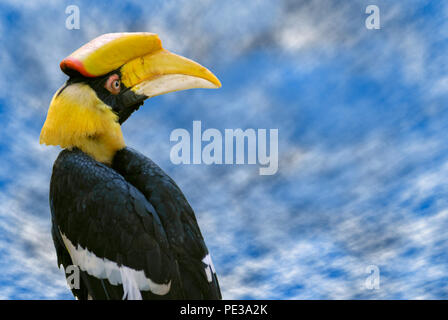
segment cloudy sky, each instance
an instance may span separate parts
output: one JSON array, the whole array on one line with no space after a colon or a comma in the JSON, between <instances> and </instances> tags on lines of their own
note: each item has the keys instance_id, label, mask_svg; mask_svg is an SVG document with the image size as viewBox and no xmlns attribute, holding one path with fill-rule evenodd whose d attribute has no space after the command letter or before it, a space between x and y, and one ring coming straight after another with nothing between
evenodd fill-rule
<instances>
[{"instance_id":1,"label":"cloudy sky","mask_svg":"<svg viewBox=\"0 0 448 320\"><path fill-rule=\"evenodd\" d=\"M104 33L142 31L158 33L165 48L190 58L210 68L224 84L220 90L188 90L150 99L123 126L126 143L152 158L179 184L195 211L218 273L225 299L448 299L448 145L445 138L448 125L448 29L448 3L441 1L326 1L144 1L103 1L1 1L0 5L0 125L0 299L72 299L62 272L58 270L50 230L48 195L52 164L60 151L58 147L39 146L39 135L51 97L67 78L58 68L61 60L84 43ZM193 120L201 120L203 129L279 129L279 171L273 176L260 176L257 165L175 165L170 161L170 133L178 127L192 131ZM380 7L381 30L368 30L365 26L366 8L370 3ZM80 30L66 29L66 6L76 4L80 11ZM371 265L380 272L380 288L372 290L366 283Z\"/></svg>"}]
</instances>

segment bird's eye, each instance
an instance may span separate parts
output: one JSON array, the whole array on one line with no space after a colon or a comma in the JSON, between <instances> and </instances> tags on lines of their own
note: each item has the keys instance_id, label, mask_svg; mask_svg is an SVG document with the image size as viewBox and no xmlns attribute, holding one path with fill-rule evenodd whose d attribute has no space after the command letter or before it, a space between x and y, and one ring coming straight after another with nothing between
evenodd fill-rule
<instances>
[{"instance_id":1,"label":"bird's eye","mask_svg":"<svg viewBox=\"0 0 448 320\"><path fill-rule=\"evenodd\" d=\"M117 94L120 92L121 87L121 83L118 75L116 74L112 74L107 80L104 87L111 93L116 95Z\"/></svg>"}]
</instances>

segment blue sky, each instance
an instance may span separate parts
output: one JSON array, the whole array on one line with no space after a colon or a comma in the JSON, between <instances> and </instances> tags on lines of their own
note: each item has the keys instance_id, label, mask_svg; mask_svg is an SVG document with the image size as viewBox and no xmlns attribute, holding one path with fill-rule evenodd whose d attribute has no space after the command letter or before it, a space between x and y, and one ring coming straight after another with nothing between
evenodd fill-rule
<instances>
[{"instance_id":1,"label":"blue sky","mask_svg":"<svg viewBox=\"0 0 448 320\"><path fill-rule=\"evenodd\" d=\"M50 232L48 190L52 164L60 150L56 147L39 146L38 140L51 96L67 78L59 69L59 61L83 44L104 32L145 31L158 33L165 48L190 58L210 68L224 84L220 90L188 90L150 99L122 126L126 143L152 158L179 184L195 211L219 276L224 299L448 299L448 185L448 149L446 144L448 83L448 4L441 1L243 1L121 1L116 3L83 1L0 1L0 64L2 72L0 91L1 138L0 143L0 299L71 299L62 272L58 270ZM262 128L279 130L279 170L275 176L260 176L256 165L173 165L170 160L170 132L177 128L191 129L193 120L201 120L204 129ZM368 4L377 4L381 11L381 30L367 30L365 9ZM67 30L65 8L73 3L80 7L80 30ZM380 290L369 290L365 285L366 267L376 265L380 271Z\"/></svg>"}]
</instances>

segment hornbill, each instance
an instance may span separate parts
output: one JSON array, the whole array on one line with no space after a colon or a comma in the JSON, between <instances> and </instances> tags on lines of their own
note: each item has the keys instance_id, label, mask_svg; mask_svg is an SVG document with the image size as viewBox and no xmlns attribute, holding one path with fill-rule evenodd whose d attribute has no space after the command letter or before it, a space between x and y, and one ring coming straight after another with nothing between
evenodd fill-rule
<instances>
[{"instance_id":1,"label":"hornbill","mask_svg":"<svg viewBox=\"0 0 448 320\"><path fill-rule=\"evenodd\" d=\"M158 36L152 33L111 33L99 36L72 53L60 63L61 70L70 77L53 97L40 136L40 144L57 145L63 148L54 164L50 184L50 204L52 220L52 236L56 250L59 267L77 266L80 276L79 287L70 288L77 299L221 299L220 289L212 261L192 209L176 183L151 160L140 153L125 146L121 125L147 98L170 92L194 88L220 88L220 82L209 70L195 62L165 50Z\"/></svg>"}]
</instances>

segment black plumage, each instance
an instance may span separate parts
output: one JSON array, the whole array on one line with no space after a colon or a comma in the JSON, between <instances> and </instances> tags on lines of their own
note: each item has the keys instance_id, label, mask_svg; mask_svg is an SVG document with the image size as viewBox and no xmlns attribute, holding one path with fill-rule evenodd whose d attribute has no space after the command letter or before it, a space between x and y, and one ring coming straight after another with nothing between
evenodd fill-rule
<instances>
[{"instance_id":1,"label":"black plumage","mask_svg":"<svg viewBox=\"0 0 448 320\"><path fill-rule=\"evenodd\" d=\"M146 277L159 284L171 283L169 292L163 296L147 291L141 291L143 299L220 299L221 295L216 274L212 273L212 278L208 279L205 269L207 265L202 261L208 252L192 209L174 181L148 158L129 148L125 148L117 152L110 167L95 160L76 148L62 151L54 165L50 188L50 201L53 225L52 232L59 263L65 267L74 263L62 238L67 237L75 247L89 250L97 256L114 262L119 266L125 266L135 270L143 270ZM81 288L72 290L74 295L80 299L85 299L89 296L95 299L121 299L124 293L122 285L113 285L106 279L100 279L85 272L81 269Z\"/></svg>"}]
</instances>

